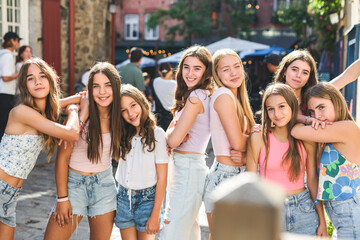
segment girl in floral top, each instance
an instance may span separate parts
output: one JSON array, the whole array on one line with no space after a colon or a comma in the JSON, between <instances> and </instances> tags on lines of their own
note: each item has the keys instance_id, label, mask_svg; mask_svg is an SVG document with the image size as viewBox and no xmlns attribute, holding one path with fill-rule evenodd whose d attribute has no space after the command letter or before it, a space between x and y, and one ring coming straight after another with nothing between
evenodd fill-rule
<instances>
[{"instance_id":1,"label":"girl in floral top","mask_svg":"<svg viewBox=\"0 0 360 240\"><path fill-rule=\"evenodd\" d=\"M360 148L357 146L360 139L360 128L354 121L347 108L345 100L338 90L331 84L327 83L320 83L309 90L305 98L311 116L321 121L333 122L333 124L323 128L316 129L302 124L298 124L293 128L291 133L294 137L302 140L319 142L318 151L318 159L320 159L318 193L317 200L323 200L325 208L329 216L337 231L338 238L343 239L360 239L360 160L358 156L360 155Z\"/></svg>"}]
</instances>

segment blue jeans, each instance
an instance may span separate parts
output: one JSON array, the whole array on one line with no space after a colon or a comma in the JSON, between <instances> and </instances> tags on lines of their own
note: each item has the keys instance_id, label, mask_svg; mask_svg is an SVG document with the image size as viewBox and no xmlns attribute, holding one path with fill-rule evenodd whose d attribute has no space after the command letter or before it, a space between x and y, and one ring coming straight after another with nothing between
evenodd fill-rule
<instances>
[{"instance_id":1,"label":"blue jeans","mask_svg":"<svg viewBox=\"0 0 360 240\"><path fill-rule=\"evenodd\" d=\"M74 215L85 216L93 216L102 215L112 211L116 210L116 188L115 181L112 174L112 168L99 173L90 176L86 176L78 173L69 169L68 174L68 195L70 203L72 207L72 212Z\"/></svg>"},{"instance_id":2,"label":"blue jeans","mask_svg":"<svg viewBox=\"0 0 360 240\"><path fill-rule=\"evenodd\" d=\"M326 211L330 219L337 231L337 237L340 239L360 239L360 191L358 191L355 196L346 200L342 201L323 201Z\"/></svg>"},{"instance_id":3,"label":"blue jeans","mask_svg":"<svg viewBox=\"0 0 360 240\"><path fill-rule=\"evenodd\" d=\"M16 214L15 210L18 197L21 188L16 188L3 181L0 178L0 221L5 224L11 227L16 227Z\"/></svg>"},{"instance_id":4,"label":"blue jeans","mask_svg":"<svg viewBox=\"0 0 360 240\"><path fill-rule=\"evenodd\" d=\"M118 188L117 203L117 209L115 219L115 224L119 229L123 229L135 226L138 231L142 232L146 232L146 224L151 215L153 210L155 197L156 185L152 187L144 189L138 190L133 190L125 188L119 184Z\"/></svg>"},{"instance_id":5,"label":"blue jeans","mask_svg":"<svg viewBox=\"0 0 360 240\"><path fill-rule=\"evenodd\" d=\"M285 231L299 234L312 235L316 235L319 224L319 218L317 213L315 209L315 206L311 198L309 191L307 189L302 192L298 194L286 197L284 203L284 207L282 215L283 217L283 231Z\"/></svg>"},{"instance_id":6,"label":"blue jeans","mask_svg":"<svg viewBox=\"0 0 360 240\"><path fill-rule=\"evenodd\" d=\"M240 167L227 165L220 163L215 160L211 168L209 173L206 178L205 185L204 200L206 214L212 212L213 208L213 201L211 195L213 191L219 184L225 180L238 175L242 172L245 172L246 168L245 166Z\"/></svg>"}]
</instances>

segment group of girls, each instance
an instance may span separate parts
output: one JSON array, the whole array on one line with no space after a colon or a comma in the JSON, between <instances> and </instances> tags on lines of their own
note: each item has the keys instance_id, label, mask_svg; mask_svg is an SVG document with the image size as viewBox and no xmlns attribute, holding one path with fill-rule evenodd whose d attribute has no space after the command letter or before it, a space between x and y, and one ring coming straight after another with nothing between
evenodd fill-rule
<instances>
[{"instance_id":1,"label":"group of girls","mask_svg":"<svg viewBox=\"0 0 360 240\"><path fill-rule=\"evenodd\" d=\"M347 110L345 100L336 88L341 88L360 74L359 60L330 84L317 84L315 61L307 51L297 50L287 55L282 61L275 78L275 84L268 87L264 95L262 107L262 131L250 134L255 124L251 110L246 89L244 68L238 55L230 49L220 49L212 56L205 47L193 46L186 50L179 64L176 76L175 104L172 109L174 118L166 132L157 126L149 104L140 91L130 85L123 85L115 68L110 63L97 63L90 71L88 93L59 101L56 73L43 61L37 58L26 61L20 71L18 85L20 93L20 104L11 111L4 138L0 146L0 239L13 239L15 223L15 205L22 184L33 167L40 151L44 148L51 157L56 147L58 138L76 143L62 143L58 150L56 165L57 200L46 230L45 239L69 239L83 217L88 216L91 239L109 239L113 224L120 228L122 239L153 239L163 223L160 239L200 239L198 213L203 199L210 227L212 232L213 205L211 193L224 180L247 170L257 172L263 177L281 184L286 190L287 196L284 201L283 230L298 233L327 235L323 204L337 230L339 238L348 239L360 238L360 175L356 144L360 137L360 130ZM216 158L209 172L205 162L205 150L211 135ZM65 126L57 123L60 106L67 106L68 118ZM112 157L120 163L114 177L119 184L117 192L110 161ZM164 197L167 191L164 221L160 221ZM169 162L166 143L174 150ZM319 180L317 174L317 166L321 153ZM80 107L69 103L78 103Z\"/></svg>"}]
</instances>

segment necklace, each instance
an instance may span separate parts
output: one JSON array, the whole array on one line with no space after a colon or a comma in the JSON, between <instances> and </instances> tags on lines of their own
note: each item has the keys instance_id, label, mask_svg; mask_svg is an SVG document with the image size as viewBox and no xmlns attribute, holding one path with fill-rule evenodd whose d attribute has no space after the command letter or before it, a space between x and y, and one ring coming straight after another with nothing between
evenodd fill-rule
<instances>
[{"instance_id":1,"label":"necklace","mask_svg":"<svg viewBox=\"0 0 360 240\"><path fill-rule=\"evenodd\" d=\"M110 118L100 118L100 120L110 120Z\"/></svg>"}]
</instances>

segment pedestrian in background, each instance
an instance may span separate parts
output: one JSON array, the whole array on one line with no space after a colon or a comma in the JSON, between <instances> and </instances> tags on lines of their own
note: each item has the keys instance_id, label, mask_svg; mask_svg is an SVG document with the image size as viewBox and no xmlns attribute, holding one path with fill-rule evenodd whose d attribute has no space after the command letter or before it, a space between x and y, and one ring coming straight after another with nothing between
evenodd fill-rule
<instances>
[{"instance_id":1,"label":"pedestrian in background","mask_svg":"<svg viewBox=\"0 0 360 240\"><path fill-rule=\"evenodd\" d=\"M130 49L129 59L130 57L130 62L125 65L121 66L118 70L119 73L121 77L123 85L124 84L130 84L137 88L138 89L144 94L145 94L145 89L144 78L142 74L142 70L140 68L140 63L143 56L143 49L135 47L134 47Z\"/></svg>"},{"instance_id":2,"label":"pedestrian in background","mask_svg":"<svg viewBox=\"0 0 360 240\"><path fill-rule=\"evenodd\" d=\"M160 77L155 78L153 82L154 95L156 100L155 111L158 121L158 125L166 131L169 125L173 118L170 108L175 104L175 99L174 101L176 87L177 85L175 80L173 80L173 71L169 63L161 63L159 67L159 71Z\"/></svg>"},{"instance_id":3,"label":"pedestrian in background","mask_svg":"<svg viewBox=\"0 0 360 240\"><path fill-rule=\"evenodd\" d=\"M132 240L134 239L145 240L155 239L155 234L159 232L160 228L161 210L165 194L167 182L167 172L169 159L166 147L166 140L164 130L156 126L156 121L155 117L151 111L151 106L142 93L137 89L130 85L123 85L121 89L121 110L122 114L121 121L123 127L121 131L121 155L115 176L118 183L117 208L115 223L120 230L122 240Z\"/></svg>"},{"instance_id":4,"label":"pedestrian in background","mask_svg":"<svg viewBox=\"0 0 360 240\"><path fill-rule=\"evenodd\" d=\"M232 161L230 157L230 150L236 150L245 153L248 135L255 124L249 101L245 80L245 74L241 59L237 53L230 49L222 49L216 51L213 56L213 66L212 71L214 81L219 88L212 94L210 104L210 127L212 143L216 158L206 179L204 201L209 225L210 233L212 232L212 220L213 202L211 198L211 194L216 187L224 180L245 172L245 161L239 162Z\"/></svg>"},{"instance_id":5,"label":"pedestrian in background","mask_svg":"<svg viewBox=\"0 0 360 240\"><path fill-rule=\"evenodd\" d=\"M21 38L14 32L7 32L3 37L3 44L2 42L3 49L0 50L0 112L0 142L4 133L5 127L6 127L10 110L14 107L16 101L15 97L16 91L16 80L18 76L15 66L15 58L13 52L19 48Z\"/></svg>"},{"instance_id":6,"label":"pedestrian in background","mask_svg":"<svg viewBox=\"0 0 360 240\"><path fill-rule=\"evenodd\" d=\"M359 239L360 233L360 158L360 151L359 145L360 137L360 128L353 119L347 107L345 99L334 85L327 83L320 83L309 89L304 99L308 107L311 117L321 121L334 122L324 128L315 128L299 123L291 131L292 136L303 141L314 141L319 143L317 147L318 151L317 159L320 159L319 170L319 180L317 194L317 200L323 202L327 213L336 230L338 239Z\"/></svg>"},{"instance_id":7,"label":"pedestrian in background","mask_svg":"<svg viewBox=\"0 0 360 240\"><path fill-rule=\"evenodd\" d=\"M296 124L298 112L298 102L293 90L289 86L279 83L270 86L265 90L262 106L262 131L253 133L249 139L247 155L247 170L252 172L259 173L261 177L274 182L283 187L286 191L287 196L284 200L282 215L282 231L285 231L299 234L327 236L327 228L323 210L322 204L315 205L317 186L317 176L315 150L315 145L310 142L301 142L290 135L292 127ZM305 173L306 171L306 187L304 181Z\"/></svg>"},{"instance_id":8,"label":"pedestrian in background","mask_svg":"<svg viewBox=\"0 0 360 240\"><path fill-rule=\"evenodd\" d=\"M175 95L175 104L172 111L175 116L166 133L168 145L174 149L173 157L169 165L169 185L167 193L167 200L165 216L165 225L160 235L160 239L169 240L167 239L180 240L187 239L196 240L200 239L201 232L198 220L198 216L205 184L205 180L208 170L205 161L205 152L210 136L210 119L209 112L210 96L213 92L212 85L212 67L211 54L205 47L199 46L193 46L186 50L179 64L176 76L177 84Z\"/></svg>"},{"instance_id":9,"label":"pedestrian in background","mask_svg":"<svg viewBox=\"0 0 360 240\"><path fill-rule=\"evenodd\" d=\"M145 95L147 99L151 104L152 106L153 104L153 96L152 91L150 85L151 79L150 75L146 72L143 73L145 88Z\"/></svg>"},{"instance_id":10,"label":"pedestrian in background","mask_svg":"<svg viewBox=\"0 0 360 240\"><path fill-rule=\"evenodd\" d=\"M116 207L116 187L112 172L111 158L120 159L120 141L121 123L118 119L121 117L120 108L120 78L115 68L112 64L104 62L99 62L90 70L89 79L89 105L82 106L82 111L87 112L80 117L80 121L82 129L81 137L74 146L60 147L58 151L55 170L57 190L57 203L49 220L45 234L45 239L69 239L84 216L88 217L91 239L98 239L102 238L109 239L112 231Z\"/></svg>"},{"instance_id":11,"label":"pedestrian in background","mask_svg":"<svg viewBox=\"0 0 360 240\"><path fill-rule=\"evenodd\" d=\"M19 96L20 104L12 109L10 112L5 132L0 144L0 240L13 239L16 225L16 216L15 209L20 190L23 182L34 167L41 150L47 151L48 159L54 154L58 143L57 138L72 141L78 140L79 134L79 130L78 107L72 105L67 108L68 117L66 126L57 123L60 109L59 96L60 91L57 86L58 77L55 72L47 63L40 59L34 58L26 61L19 72L18 81Z\"/></svg>"},{"instance_id":12,"label":"pedestrian in background","mask_svg":"<svg viewBox=\"0 0 360 240\"><path fill-rule=\"evenodd\" d=\"M16 72L19 72L21 67L25 61L31 58L32 56L32 48L28 45L22 45L18 50L18 54L16 58Z\"/></svg>"}]
</instances>

